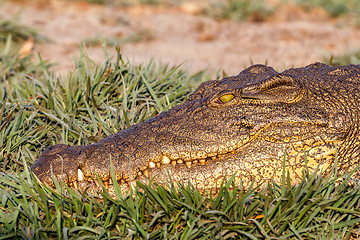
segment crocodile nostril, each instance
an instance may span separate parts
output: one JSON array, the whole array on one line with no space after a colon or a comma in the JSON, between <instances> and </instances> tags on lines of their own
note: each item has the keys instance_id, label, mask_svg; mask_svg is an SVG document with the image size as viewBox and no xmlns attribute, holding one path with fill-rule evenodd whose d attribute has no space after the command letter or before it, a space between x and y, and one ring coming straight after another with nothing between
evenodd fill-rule
<instances>
[{"instance_id":1,"label":"crocodile nostril","mask_svg":"<svg viewBox=\"0 0 360 240\"><path fill-rule=\"evenodd\" d=\"M30 168L32 172L36 175L39 173L43 172L43 167L40 165L32 165L34 166L30 166L32 167Z\"/></svg>"}]
</instances>

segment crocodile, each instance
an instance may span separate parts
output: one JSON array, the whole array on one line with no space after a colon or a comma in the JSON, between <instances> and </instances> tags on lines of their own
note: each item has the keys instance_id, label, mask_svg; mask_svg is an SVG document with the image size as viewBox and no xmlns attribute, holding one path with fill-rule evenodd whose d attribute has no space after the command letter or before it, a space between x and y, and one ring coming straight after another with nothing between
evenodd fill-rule
<instances>
[{"instance_id":1,"label":"crocodile","mask_svg":"<svg viewBox=\"0 0 360 240\"><path fill-rule=\"evenodd\" d=\"M127 191L137 181L146 183L150 181L165 185L171 180L176 183L191 183L198 189L204 190L218 189L223 181L234 175L234 182L245 188L254 183L260 184L267 180L272 180L280 184L284 167L294 184L301 180L305 168L318 171L325 175L330 173L336 160L338 173L347 173L359 166L360 142L360 116L359 112L360 100L360 66L354 65L335 67L320 63L314 63L301 68L291 68L279 73L271 67L259 64L248 67L235 76L204 82L196 90L185 102L148 120L89 145L71 146L60 144L47 148L32 166L31 171L43 182L53 185L52 174L58 179L75 188L85 187L89 185L99 186L97 178L101 179L106 188L111 187L115 178L123 191ZM110 168L115 171L112 179Z\"/></svg>"}]
</instances>

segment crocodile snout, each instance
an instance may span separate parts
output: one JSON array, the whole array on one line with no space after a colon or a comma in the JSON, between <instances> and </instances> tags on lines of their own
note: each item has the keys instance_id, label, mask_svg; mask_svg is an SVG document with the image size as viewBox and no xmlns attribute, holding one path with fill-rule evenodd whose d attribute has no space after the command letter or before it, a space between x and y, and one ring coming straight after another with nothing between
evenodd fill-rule
<instances>
[{"instance_id":1,"label":"crocodile snout","mask_svg":"<svg viewBox=\"0 0 360 240\"><path fill-rule=\"evenodd\" d=\"M78 146L70 147L64 144L57 144L46 149L43 153L38 159L31 167L31 171L39 178L39 180L53 186L52 175L56 176L57 179L66 183L71 183L78 179L77 175L79 164L78 157L83 154L83 146Z\"/></svg>"}]
</instances>

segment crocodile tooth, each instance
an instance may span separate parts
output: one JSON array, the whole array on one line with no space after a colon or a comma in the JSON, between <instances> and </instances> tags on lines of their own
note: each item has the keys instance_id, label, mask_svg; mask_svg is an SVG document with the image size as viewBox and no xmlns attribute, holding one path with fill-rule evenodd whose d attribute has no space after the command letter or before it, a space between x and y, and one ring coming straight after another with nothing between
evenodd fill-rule
<instances>
[{"instance_id":1,"label":"crocodile tooth","mask_svg":"<svg viewBox=\"0 0 360 240\"><path fill-rule=\"evenodd\" d=\"M154 162L150 161L149 164L149 168L155 168L155 166L156 166Z\"/></svg>"},{"instance_id":2,"label":"crocodile tooth","mask_svg":"<svg viewBox=\"0 0 360 240\"><path fill-rule=\"evenodd\" d=\"M148 170L144 170L143 173L146 177L149 177Z\"/></svg>"},{"instance_id":3,"label":"crocodile tooth","mask_svg":"<svg viewBox=\"0 0 360 240\"><path fill-rule=\"evenodd\" d=\"M229 153L234 154L235 154L235 150L234 150Z\"/></svg>"},{"instance_id":4,"label":"crocodile tooth","mask_svg":"<svg viewBox=\"0 0 360 240\"><path fill-rule=\"evenodd\" d=\"M206 161L205 159L201 159L200 161L199 159L199 163L202 165L205 165Z\"/></svg>"},{"instance_id":5,"label":"crocodile tooth","mask_svg":"<svg viewBox=\"0 0 360 240\"><path fill-rule=\"evenodd\" d=\"M108 189L109 185L109 181L103 181L105 188Z\"/></svg>"},{"instance_id":6,"label":"crocodile tooth","mask_svg":"<svg viewBox=\"0 0 360 240\"><path fill-rule=\"evenodd\" d=\"M198 160L195 160L191 162L194 164L198 163Z\"/></svg>"},{"instance_id":7,"label":"crocodile tooth","mask_svg":"<svg viewBox=\"0 0 360 240\"><path fill-rule=\"evenodd\" d=\"M167 156L163 155L162 158L162 164L169 164L171 162L169 158Z\"/></svg>"},{"instance_id":8,"label":"crocodile tooth","mask_svg":"<svg viewBox=\"0 0 360 240\"><path fill-rule=\"evenodd\" d=\"M160 168L161 166L160 162L156 163L157 168Z\"/></svg>"},{"instance_id":9,"label":"crocodile tooth","mask_svg":"<svg viewBox=\"0 0 360 240\"><path fill-rule=\"evenodd\" d=\"M143 174L140 170L137 174L139 176L141 176Z\"/></svg>"},{"instance_id":10,"label":"crocodile tooth","mask_svg":"<svg viewBox=\"0 0 360 240\"><path fill-rule=\"evenodd\" d=\"M84 179L84 175L82 171L80 170L82 169L78 169L78 181L83 181Z\"/></svg>"},{"instance_id":11,"label":"crocodile tooth","mask_svg":"<svg viewBox=\"0 0 360 240\"><path fill-rule=\"evenodd\" d=\"M171 161L171 164L174 166L176 166L177 161L176 163L176 161Z\"/></svg>"},{"instance_id":12,"label":"crocodile tooth","mask_svg":"<svg viewBox=\"0 0 360 240\"><path fill-rule=\"evenodd\" d=\"M112 178L109 178L109 184L112 185L113 185L113 183Z\"/></svg>"},{"instance_id":13,"label":"crocodile tooth","mask_svg":"<svg viewBox=\"0 0 360 240\"><path fill-rule=\"evenodd\" d=\"M210 158L213 160L216 160L216 156L214 156Z\"/></svg>"},{"instance_id":14,"label":"crocodile tooth","mask_svg":"<svg viewBox=\"0 0 360 240\"><path fill-rule=\"evenodd\" d=\"M73 184L75 189L78 189L78 186L76 181L74 181Z\"/></svg>"},{"instance_id":15,"label":"crocodile tooth","mask_svg":"<svg viewBox=\"0 0 360 240\"><path fill-rule=\"evenodd\" d=\"M193 162L185 162L186 165L189 169L191 167L192 163Z\"/></svg>"},{"instance_id":16,"label":"crocodile tooth","mask_svg":"<svg viewBox=\"0 0 360 240\"><path fill-rule=\"evenodd\" d=\"M179 164L183 163L183 160L179 159L181 160L177 160L178 165Z\"/></svg>"}]
</instances>

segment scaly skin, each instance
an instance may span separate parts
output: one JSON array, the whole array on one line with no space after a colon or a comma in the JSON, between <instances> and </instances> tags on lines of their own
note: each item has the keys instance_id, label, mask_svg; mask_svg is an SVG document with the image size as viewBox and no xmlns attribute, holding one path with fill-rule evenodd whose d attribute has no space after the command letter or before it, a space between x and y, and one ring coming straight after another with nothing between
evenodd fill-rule
<instances>
[{"instance_id":1,"label":"scaly skin","mask_svg":"<svg viewBox=\"0 0 360 240\"><path fill-rule=\"evenodd\" d=\"M319 165L325 175L333 165L336 148L338 152L338 172L348 172L359 164L359 146L360 66L351 65L338 68L316 63L303 68L291 69L278 73L270 67L255 65L246 69L236 76L225 78L220 81L211 81L202 83L186 102L145 122L136 125L91 145L69 147L59 144L45 150L31 168L41 181L51 184L51 166L55 177L73 186L85 186L94 181L96 172L107 187L112 184L110 173L110 157L118 180L125 192L134 180L145 182L152 178L160 184L169 183L169 174L174 182L190 182L202 190L218 188L221 181L229 177L236 172L235 182L242 181L245 188L254 180L256 184L269 179L280 182L284 157L286 153L285 167L289 171L293 183L298 182L305 167L304 153L306 153L309 168L314 169Z\"/></svg>"}]
</instances>

